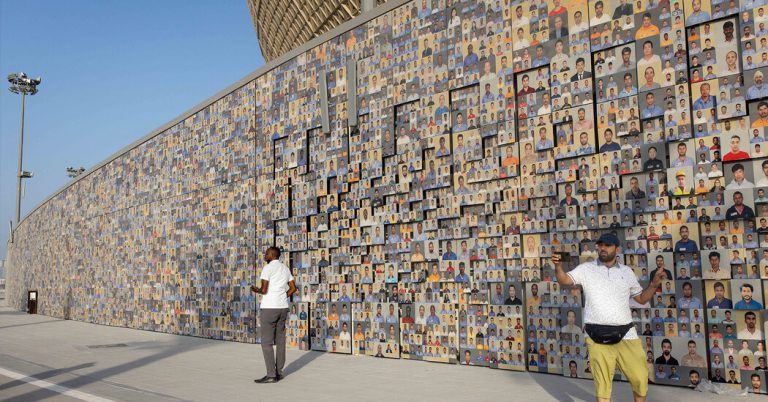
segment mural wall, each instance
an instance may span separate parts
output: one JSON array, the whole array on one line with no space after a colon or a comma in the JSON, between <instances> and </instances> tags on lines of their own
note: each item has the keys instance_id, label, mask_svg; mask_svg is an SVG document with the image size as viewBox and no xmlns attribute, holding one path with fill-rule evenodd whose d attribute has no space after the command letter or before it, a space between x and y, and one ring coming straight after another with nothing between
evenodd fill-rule
<instances>
[{"instance_id":1,"label":"mural wall","mask_svg":"<svg viewBox=\"0 0 768 402\"><path fill-rule=\"evenodd\" d=\"M639 0L493 0L479 1L417 0L396 8L286 62L105 165L53 197L24 220L9 250L8 297L14 308L24 308L27 289L38 289L41 313L96 323L247 342L258 342L257 301L248 289L261 267L261 251L272 243L282 247L299 286L288 326L292 348L550 373L590 378L580 289L557 284L550 258L554 252L570 252L572 266L596 258L595 238L609 230L622 239L621 256L644 284L659 269L669 277L650 304L633 308L634 321L646 347L651 382L686 386L700 378L750 387L754 392L767 393L765 338L768 326L764 295L768 292L768 153L768 83L768 4L762 1ZM323 130L322 109L327 99L330 126ZM349 92L348 77L357 83Z\"/></svg>"}]
</instances>

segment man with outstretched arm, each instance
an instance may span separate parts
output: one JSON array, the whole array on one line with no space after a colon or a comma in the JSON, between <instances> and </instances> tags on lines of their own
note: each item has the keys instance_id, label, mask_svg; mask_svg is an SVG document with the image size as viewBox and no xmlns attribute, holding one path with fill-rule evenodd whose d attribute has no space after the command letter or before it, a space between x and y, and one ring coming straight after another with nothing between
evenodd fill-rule
<instances>
[{"instance_id":1,"label":"man with outstretched arm","mask_svg":"<svg viewBox=\"0 0 768 402\"><path fill-rule=\"evenodd\" d=\"M584 320L587 335L586 342L590 358L590 364L595 386L595 395L598 402L610 401L611 397L612 382L617 364L632 386L635 402L645 401L648 387L648 370L646 364L646 356L640 339L633 324L629 302L630 297L640 304L644 304L650 301L666 275L663 271L657 271L648 288L642 289L632 269L620 263L617 256L619 240L615 234L605 233L597 240L598 260L582 263L568 273L563 271L561 255L554 253L552 260L556 270L557 281L563 286L582 285L585 299Z\"/></svg>"}]
</instances>

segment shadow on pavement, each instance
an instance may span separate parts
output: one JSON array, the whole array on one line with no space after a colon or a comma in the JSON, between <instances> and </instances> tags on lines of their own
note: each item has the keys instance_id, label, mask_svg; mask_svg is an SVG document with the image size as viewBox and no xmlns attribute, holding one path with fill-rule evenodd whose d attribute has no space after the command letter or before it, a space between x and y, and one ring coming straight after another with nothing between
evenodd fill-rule
<instances>
[{"instance_id":1,"label":"shadow on pavement","mask_svg":"<svg viewBox=\"0 0 768 402\"><path fill-rule=\"evenodd\" d=\"M311 362L319 357L324 354L324 352L310 351L306 351L302 356L288 364L283 370L283 374L287 376L288 375L300 370L302 368Z\"/></svg>"},{"instance_id":2,"label":"shadow on pavement","mask_svg":"<svg viewBox=\"0 0 768 402\"><path fill-rule=\"evenodd\" d=\"M36 379L43 380L57 376L65 373L72 372L77 370L94 366L95 365L92 361L91 363L85 363L65 368L55 369L48 370L43 372L30 375L27 377L32 377ZM26 382L19 380L14 380L7 383L0 385L0 392L20 385L26 384Z\"/></svg>"},{"instance_id":3,"label":"shadow on pavement","mask_svg":"<svg viewBox=\"0 0 768 402\"><path fill-rule=\"evenodd\" d=\"M94 372L82 375L72 373L77 376L69 380L55 383L57 385L73 389L81 389L85 386L100 382L117 385L123 388L136 389L107 380L109 378L122 373L128 372L170 357L179 354L202 349L216 343L212 342L200 342L201 338L184 337L180 337L172 344L154 354L111 367L102 369ZM39 389L17 396L16 399L28 401L40 400L49 396L49 390L43 389ZM150 395L165 396L165 395L145 390L139 390ZM30 377L40 378L36 374Z\"/></svg>"},{"instance_id":4,"label":"shadow on pavement","mask_svg":"<svg viewBox=\"0 0 768 402\"><path fill-rule=\"evenodd\" d=\"M5 315L12 315L19 316L23 315L25 316L29 314L24 311L20 311L8 308L9 307L3 307L1 308L0 309L0 316Z\"/></svg>"},{"instance_id":5,"label":"shadow on pavement","mask_svg":"<svg viewBox=\"0 0 768 402\"><path fill-rule=\"evenodd\" d=\"M55 319L53 320L49 320L38 322L33 323L17 324L4 326L0 326L0 329L3 329L17 327L35 325L47 323L56 322L61 322L62 320Z\"/></svg>"},{"instance_id":6,"label":"shadow on pavement","mask_svg":"<svg viewBox=\"0 0 768 402\"><path fill-rule=\"evenodd\" d=\"M551 396L554 400L566 402L575 402L576 400L591 401L595 399L593 395L574 383L576 381L587 381L587 379L574 379L564 380L563 376L555 375L550 375L535 373L530 376L540 387L543 390ZM556 380L554 381L547 381L548 377Z\"/></svg>"}]
</instances>

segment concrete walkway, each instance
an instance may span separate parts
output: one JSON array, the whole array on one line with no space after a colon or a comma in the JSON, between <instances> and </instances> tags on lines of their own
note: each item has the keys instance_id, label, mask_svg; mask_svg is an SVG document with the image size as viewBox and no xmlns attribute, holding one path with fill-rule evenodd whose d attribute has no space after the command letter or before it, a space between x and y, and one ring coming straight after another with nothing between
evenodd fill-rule
<instances>
[{"instance_id":1,"label":"concrete walkway","mask_svg":"<svg viewBox=\"0 0 768 402\"><path fill-rule=\"evenodd\" d=\"M61 320L39 315L29 315L0 306L0 400L36 401L41 400L68 401L72 400L171 401L187 400L204 401L368 401L372 400L423 401L443 400L502 401L592 401L592 381L575 380L553 375L521 373L482 368L402 360L379 359L314 352L288 351L287 377L278 384L255 384L252 380L265 374L259 345L226 342ZM650 386L649 401L724 401L723 397L675 387ZM614 387L615 401L630 400L631 391L627 383L616 383ZM766 401L765 397L751 396L737 400L750 401Z\"/></svg>"}]
</instances>

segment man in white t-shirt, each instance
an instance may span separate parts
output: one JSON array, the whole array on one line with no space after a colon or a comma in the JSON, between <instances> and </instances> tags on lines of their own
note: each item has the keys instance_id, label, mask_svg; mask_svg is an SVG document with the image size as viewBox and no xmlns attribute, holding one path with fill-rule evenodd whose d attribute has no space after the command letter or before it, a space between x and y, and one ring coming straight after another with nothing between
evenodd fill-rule
<instances>
[{"instance_id":1,"label":"man in white t-shirt","mask_svg":"<svg viewBox=\"0 0 768 402\"><path fill-rule=\"evenodd\" d=\"M592 324L628 328L623 337L618 343L603 344L587 336L586 340L595 387L595 395L598 402L610 401L612 381L617 364L632 386L635 402L645 401L648 387L648 370L643 346L633 323L629 302L630 298L641 305L650 302L666 274L663 270L656 272L649 286L644 290L640 285L632 268L620 263L617 253L620 242L617 236L611 233L603 233L597 242L598 260L583 263L567 273L563 271L560 254L554 254L551 261L555 264L557 281L562 286L582 285L585 299L584 322L588 326Z\"/></svg>"},{"instance_id":2,"label":"man in white t-shirt","mask_svg":"<svg viewBox=\"0 0 768 402\"><path fill-rule=\"evenodd\" d=\"M280 249L276 247L271 247L266 250L264 257L267 264L262 270L260 277L260 287L251 286L252 291L263 296L260 306L261 342L267 373L265 377L253 381L259 383L273 383L279 381L282 377L282 373L285 363L286 337L285 326L289 310L289 297L298 291L293 277L288 267L279 261ZM276 354L273 345L277 346Z\"/></svg>"},{"instance_id":3,"label":"man in white t-shirt","mask_svg":"<svg viewBox=\"0 0 768 402\"><path fill-rule=\"evenodd\" d=\"M603 1L598 0L594 5L594 9L595 13L590 20L590 25L594 27L598 25L604 24L611 21L610 16L606 13L604 13L604 5Z\"/></svg>"},{"instance_id":4,"label":"man in white t-shirt","mask_svg":"<svg viewBox=\"0 0 768 402\"><path fill-rule=\"evenodd\" d=\"M739 339L754 340L762 340L762 332L759 328L757 324L757 317L755 312L751 311L747 311L744 316L745 327L740 331L738 332L737 337Z\"/></svg>"}]
</instances>

